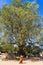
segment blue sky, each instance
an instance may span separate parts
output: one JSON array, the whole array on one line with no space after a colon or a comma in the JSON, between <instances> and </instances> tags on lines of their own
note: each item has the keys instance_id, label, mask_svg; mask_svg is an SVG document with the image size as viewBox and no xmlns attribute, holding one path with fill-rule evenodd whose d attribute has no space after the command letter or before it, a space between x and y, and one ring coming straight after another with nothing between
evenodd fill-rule
<instances>
[{"instance_id":1,"label":"blue sky","mask_svg":"<svg viewBox=\"0 0 43 65\"><path fill-rule=\"evenodd\" d=\"M41 16L43 16L43 0L35 0L39 5L39 9L38 9L40 13ZM3 3L9 4L11 1L12 0L0 0L0 8L1 8ZM29 1L29 0L28 0L22 0L23 2L26 1L24 2ZM32 1L34 0L30 0L31 1Z\"/></svg>"}]
</instances>

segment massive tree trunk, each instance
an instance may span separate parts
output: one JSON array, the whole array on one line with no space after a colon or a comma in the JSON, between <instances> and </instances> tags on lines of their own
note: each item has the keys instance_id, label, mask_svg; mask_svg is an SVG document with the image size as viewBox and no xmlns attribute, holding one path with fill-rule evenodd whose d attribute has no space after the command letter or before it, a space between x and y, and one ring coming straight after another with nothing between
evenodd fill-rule
<instances>
[{"instance_id":1,"label":"massive tree trunk","mask_svg":"<svg viewBox=\"0 0 43 65\"><path fill-rule=\"evenodd\" d=\"M25 58L26 54L24 50L24 46L22 45L23 46L19 46L18 53L19 57L21 55L23 55Z\"/></svg>"}]
</instances>

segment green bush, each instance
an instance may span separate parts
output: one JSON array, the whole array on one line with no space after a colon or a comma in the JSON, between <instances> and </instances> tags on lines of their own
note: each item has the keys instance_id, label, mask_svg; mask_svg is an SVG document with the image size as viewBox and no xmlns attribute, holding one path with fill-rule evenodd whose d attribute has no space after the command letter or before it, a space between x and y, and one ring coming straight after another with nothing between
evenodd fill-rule
<instances>
[{"instance_id":1,"label":"green bush","mask_svg":"<svg viewBox=\"0 0 43 65\"><path fill-rule=\"evenodd\" d=\"M24 49L27 55L29 54L30 55L39 54L41 51L42 50L38 47L33 46L35 47L31 47L29 44L27 47L26 45Z\"/></svg>"},{"instance_id":2,"label":"green bush","mask_svg":"<svg viewBox=\"0 0 43 65\"><path fill-rule=\"evenodd\" d=\"M30 54L32 54L32 50L31 46L28 45L27 47L26 45L24 49L27 55Z\"/></svg>"},{"instance_id":3,"label":"green bush","mask_svg":"<svg viewBox=\"0 0 43 65\"><path fill-rule=\"evenodd\" d=\"M14 46L12 44L8 44L2 43L1 45L2 49L2 53L3 52L13 53L14 51Z\"/></svg>"}]
</instances>

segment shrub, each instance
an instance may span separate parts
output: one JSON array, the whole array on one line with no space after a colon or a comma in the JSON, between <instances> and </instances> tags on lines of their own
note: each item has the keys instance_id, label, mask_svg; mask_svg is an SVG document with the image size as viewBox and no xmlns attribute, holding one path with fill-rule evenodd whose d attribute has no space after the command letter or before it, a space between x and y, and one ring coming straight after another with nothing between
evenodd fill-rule
<instances>
[{"instance_id":1,"label":"shrub","mask_svg":"<svg viewBox=\"0 0 43 65\"><path fill-rule=\"evenodd\" d=\"M13 53L14 51L14 46L11 44L7 44L3 43L2 45L1 43L2 51L3 52Z\"/></svg>"}]
</instances>

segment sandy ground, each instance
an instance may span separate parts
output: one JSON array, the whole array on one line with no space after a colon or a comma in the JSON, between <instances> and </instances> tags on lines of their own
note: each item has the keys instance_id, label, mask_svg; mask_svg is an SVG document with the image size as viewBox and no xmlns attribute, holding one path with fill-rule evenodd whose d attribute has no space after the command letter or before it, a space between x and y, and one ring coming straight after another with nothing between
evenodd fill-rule
<instances>
[{"instance_id":1,"label":"sandy ground","mask_svg":"<svg viewBox=\"0 0 43 65\"><path fill-rule=\"evenodd\" d=\"M19 61L13 60L4 61L0 60L0 65L43 65L43 61L31 61L29 60L23 61L23 64L19 64Z\"/></svg>"}]
</instances>

